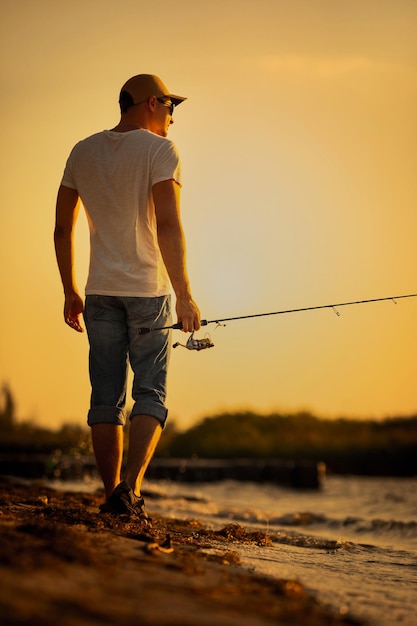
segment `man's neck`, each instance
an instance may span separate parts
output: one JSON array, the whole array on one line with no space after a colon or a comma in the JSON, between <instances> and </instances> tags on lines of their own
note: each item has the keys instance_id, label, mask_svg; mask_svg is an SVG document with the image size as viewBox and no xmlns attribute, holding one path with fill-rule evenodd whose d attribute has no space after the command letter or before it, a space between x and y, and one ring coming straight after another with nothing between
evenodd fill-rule
<instances>
[{"instance_id":1,"label":"man's neck","mask_svg":"<svg viewBox=\"0 0 417 626\"><path fill-rule=\"evenodd\" d=\"M112 129L110 129L114 132L128 132L134 130L144 129L144 127L136 123L123 121L121 121Z\"/></svg>"}]
</instances>

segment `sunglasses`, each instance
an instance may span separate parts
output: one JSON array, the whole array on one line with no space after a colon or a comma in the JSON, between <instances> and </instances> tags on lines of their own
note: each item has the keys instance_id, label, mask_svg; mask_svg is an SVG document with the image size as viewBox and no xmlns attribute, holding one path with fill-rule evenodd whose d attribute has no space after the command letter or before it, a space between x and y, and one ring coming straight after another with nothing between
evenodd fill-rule
<instances>
[{"instance_id":1,"label":"sunglasses","mask_svg":"<svg viewBox=\"0 0 417 626\"><path fill-rule=\"evenodd\" d=\"M169 112L172 117L174 111L175 105L173 102L164 100L161 96L160 98L157 98L157 101L167 108L169 108Z\"/></svg>"}]
</instances>

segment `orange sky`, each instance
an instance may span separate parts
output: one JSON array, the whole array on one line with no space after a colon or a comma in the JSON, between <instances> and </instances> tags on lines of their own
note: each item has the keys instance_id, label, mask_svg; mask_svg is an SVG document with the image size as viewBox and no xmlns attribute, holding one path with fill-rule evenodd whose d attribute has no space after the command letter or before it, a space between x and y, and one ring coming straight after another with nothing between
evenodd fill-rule
<instances>
[{"instance_id":1,"label":"orange sky","mask_svg":"<svg viewBox=\"0 0 417 626\"><path fill-rule=\"evenodd\" d=\"M84 423L89 400L86 336L78 336L62 322L62 292L54 257L52 237L56 193L69 150L81 138L118 122L117 98L121 84L134 73L158 73L172 90L190 97L176 112L170 136L178 145L183 161L182 213L188 244L188 263L194 294L204 317L210 319L416 292L417 50L417 4L412 0L364 0L346 3L335 0L223 0L202 4L185 0L148 5L135 1L93 0L20 2L4 1L2 7L2 167L0 384L9 383L16 398L19 418L53 426L69 421ZM210 332L216 348L200 353L178 349L173 352L168 401L171 417L183 428L202 417L224 409L249 408L259 411L308 409L320 416L376 417L416 413L417 298L341 309L339 318L330 310L234 322ZM77 234L77 262L80 288L84 284L88 257L88 241L83 217ZM177 332L173 341L185 339Z\"/></svg>"}]
</instances>

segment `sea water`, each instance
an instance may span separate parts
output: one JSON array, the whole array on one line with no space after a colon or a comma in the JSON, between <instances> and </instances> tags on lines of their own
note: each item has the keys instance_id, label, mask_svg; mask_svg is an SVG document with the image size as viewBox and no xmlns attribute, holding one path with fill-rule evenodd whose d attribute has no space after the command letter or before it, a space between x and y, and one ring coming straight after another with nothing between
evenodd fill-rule
<instances>
[{"instance_id":1,"label":"sea water","mask_svg":"<svg viewBox=\"0 0 417 626\"><path fill-rule=\"evenodd\" d=\"M243 565L258 573L285 579L297 580L320 600L342 614L348 614L366 620L374 626L417 626L417 479L348 477L328 476L320 490L304 491L287 489L277 485L229 481L201 484L190 484L159 481L146 481L146 488L148 492L147 505L151 512L168 517L199 520L216 531L229 523L237 523L249 530L261 530L267 532L272 541L272 546L237 544L231 549L238 551Z\"/></svg>"}]
</instances>

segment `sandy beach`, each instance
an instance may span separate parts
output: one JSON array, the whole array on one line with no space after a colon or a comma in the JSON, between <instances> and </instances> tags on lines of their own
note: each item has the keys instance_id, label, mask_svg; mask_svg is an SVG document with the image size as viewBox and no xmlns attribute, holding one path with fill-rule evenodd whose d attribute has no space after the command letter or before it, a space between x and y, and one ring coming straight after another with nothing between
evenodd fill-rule
<instances>
[{"instance_id":1,"label":"sandy beach","mask_svg":"<svg viewBox=\"0 0 417 626\"><path fill-rule=\"evenodd\" d=\"M139 522L99 513L98 506L103 500L102 494L68 493L53 490L40 483L26 484L2 478L0 482L0 616L2 625L87 626L110 624L152 626L260 626L273 624L306 626L353 625L360 622L331 612L309 595L297 581L279 580L253 574L240 564L237 550L239 543L252 542L260 546L269 544L268 535L262 532L249 532L237 524L229 525L218 531L207 529L197 520L183 521L154 517L151 530Z\"/></svg>"}]
</instances>

